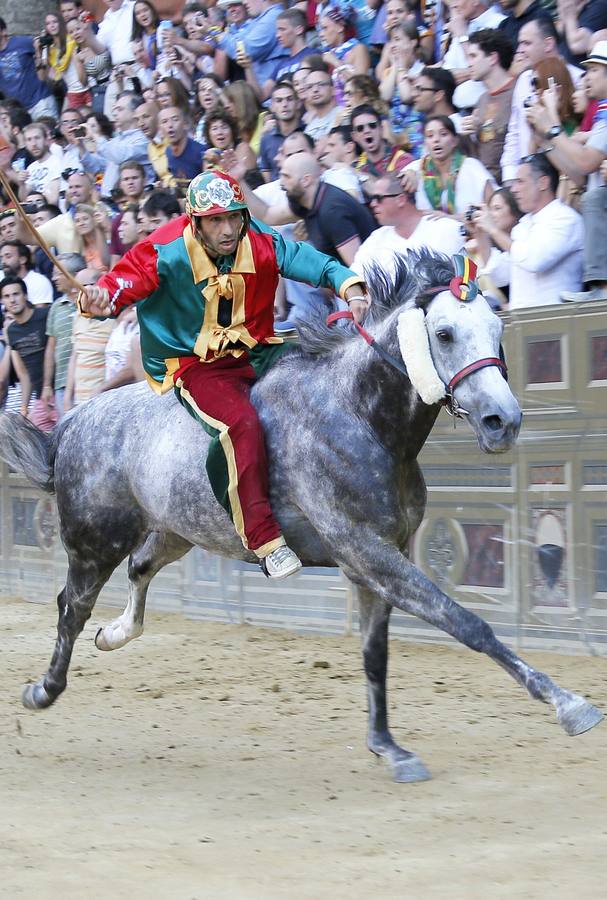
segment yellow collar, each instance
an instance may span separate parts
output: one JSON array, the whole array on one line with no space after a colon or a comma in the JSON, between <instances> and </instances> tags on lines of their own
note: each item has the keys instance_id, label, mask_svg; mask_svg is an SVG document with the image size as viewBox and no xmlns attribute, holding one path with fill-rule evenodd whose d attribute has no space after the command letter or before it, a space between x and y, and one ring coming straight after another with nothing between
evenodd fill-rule
<instances>
[{"instance_id":1,"label":"yellow collar","mask_svg":"<svg viewBox=\"0 0 607 900\"><path fill-rule=\"evenodd\" d=\"M184 229L183 236L192 269L194 282L197 284L203 281L219 275L217 268L204 249L196 239L192 230L191 225L188 221ZM255 268L249 235L246 236L239 242L234 265L231 271L235 273L255 273Z\"/></svg>"}]
</instances>

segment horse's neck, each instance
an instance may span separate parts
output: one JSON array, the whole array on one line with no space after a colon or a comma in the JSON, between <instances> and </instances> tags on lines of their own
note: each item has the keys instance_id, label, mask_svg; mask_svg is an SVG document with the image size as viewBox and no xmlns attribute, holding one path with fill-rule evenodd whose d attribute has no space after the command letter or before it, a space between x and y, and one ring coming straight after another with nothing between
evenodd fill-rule
<instances>
[{"instance_id":1,"label":"horse's neck","mask_svg":"<svg viewBox=\"0 0 607 900\"><path fill-rule=\"evenodd\" d=\"M423 403L407 378L360 340L360 354L355 363L356 372L352 398L362 419L368 422L382 444L396 456L405 460L415 459L421 450L432 428L440 410L438 405L428 406ZM387 322L380 325L375 331L376 343L391 355L402 362L396 331L396 323L391 316Z\"/></svg>"}]
</instances>

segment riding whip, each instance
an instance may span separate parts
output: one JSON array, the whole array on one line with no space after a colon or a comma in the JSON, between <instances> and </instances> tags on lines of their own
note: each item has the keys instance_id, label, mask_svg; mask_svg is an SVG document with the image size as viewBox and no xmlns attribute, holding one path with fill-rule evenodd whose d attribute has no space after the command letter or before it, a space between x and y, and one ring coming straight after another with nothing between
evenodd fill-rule
<instances>
[{"instance_id":1,"label":"riding whip","mask_svg":"<svg viewBox=\"0 0 607 900\"><path fill-rule=\"evenodd\" d=\"M14 192L10 183L1 169L0 171L0 181L16 211L18 213L28 232L34 239L54 266L55 265L73 287L80 292L85 292L84 288L73 275L72 276L52 252L45 240L42 237L25 212L22 206Z\"/></svg>"}]
</instances>

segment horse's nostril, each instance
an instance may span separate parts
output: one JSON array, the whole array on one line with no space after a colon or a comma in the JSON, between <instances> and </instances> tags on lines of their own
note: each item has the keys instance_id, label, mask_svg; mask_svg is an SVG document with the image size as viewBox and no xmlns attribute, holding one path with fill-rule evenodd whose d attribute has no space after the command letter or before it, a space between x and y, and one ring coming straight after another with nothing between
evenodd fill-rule
<instances>
[{"instance_id":1,"label":"horse's nostril","mask_svg":"<svg viewBox=\"0 0 607 900\"><path fill-rule=\"evenodd\" d=\"M504 427L503 421L501 417L497 415L492 415L483 417L482 422L483 426L487 431L496 432L503 431Z\"/></svg>"}]
</instances>

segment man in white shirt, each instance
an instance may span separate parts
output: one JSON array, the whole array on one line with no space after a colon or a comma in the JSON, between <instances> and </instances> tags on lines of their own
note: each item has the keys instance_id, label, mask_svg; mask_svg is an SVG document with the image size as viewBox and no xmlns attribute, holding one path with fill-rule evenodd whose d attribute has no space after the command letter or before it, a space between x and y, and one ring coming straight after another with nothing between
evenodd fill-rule
<instances>
[{"instance_id":1,"label":"man in white shirt","mask_svg":"<svg viewBox=\"0 0 607 900\"><path fill-rule=\"evenodd\" d=\"M520 159L529 153L531 133L526 114L526 106L533 101L534 95L532 85L533 69L541 61L558 56L558 35L551 20L544 17L527 22L520 30L515 60L521 59L525 69L518 78L513 92L511 111L501 159L502 181L506 185L514 180ZM569 71L573 81L577 84L583 74L581 70L568 64Z\"/></svg>"},{"instance_id":2,"label":"man in white shirt","mask_svg":"<svg viewBox=\"0 0 607 900\"><path fill-rule=\"evenodd\" d=\"M133 60L133 54L131 44L131 38L133 23L133 12L135 4L134 0L102 0L108 8L100 24L93 49L99 53L105 49L109 50L113 66L121 65Z\"/></svg>"},{"instance_id":3,"label":"man in white shirt","mask_svg":"<svg viewBox=\"0 0 607 900\"><path fill-rule=\"evenodd\" d=\"M426 247L430 250L451 255L462 253L464 238L460 224L452 218L425 215L415 207L413 195L404 193L397 177L393 175L385 175L375 181L370 199L371 210L381 227L374 231L363 243L357 252L351 267L356 273L364 275L366 269L373 264L390 276L394 273L396 257L412 249Z\"/></svg>"},{"instance_id":4,"label":"man in white shirt","mask_svg":"<svg viewBox=\"0 0 607 900\"><path fill-rule=\"evenodd\" d=\"M34 192L41 193L49 204L57 205L59 195L62 165L62 160L51 154L50 149L50 144L45 126L41 123L35 122L26 126L23 130L26 148L33 158L33 162L29 164L23 173L18 173L18 177L21 182L20 193L20 199L24 200L28 194Z\"/></svg>"},{"instance_id":5,"label":"man in white shirt","mask_svg":"<svg viewBox=\"0 0 607 900\"><path fill-rule=\"evenodd\" d=\"M582 201L582 210L585 232L585 265L584 280L590 289L583 292L572 292L565 289L561 296L563 300L576 301L607 299L607 261L605 251L605 235L607 231L607 191L605 177L607 173L607 67L607 41L599 41L593 47L589 58L582 63L587 71L585 90L589 99L599 101L593 124L584 144L568 136L560 120L558 94L553 90L545 90L540 103L535 104L529 111L530 122L538 135L549 142L550 159L559 171L579 184L583 184L583 179L587 176L586 189Z\"/></svg>"},{"instance_id":6,"label":"man in white shirt","mask_svg":"<svg viewBox=\"0 0 607 900\"><path fill-rule=\"evenodd\" d=\"M18 240L6 241L0 245L0 260L2 267L0 277L1 281L7 276L17 276L25 282L27 289L27 300L34 306L49 306L53 300L53 287L48 278L31 268L32 259L30 248Z\"/></svg>"},{"instance_id":7,"label":"man in white shirt","mask_svg":"<svg viewBox=\"0 0 607 900\"><path fill-rule=\"evenodd\" d=\"M492 279L497 286L510 285L510 309L559 304L561 290L577 291L582 283L584 232L582 218L575 210L555 198L560 176L545 153L536 153L522 160L512 189L520 209L526 214L512 230L511 235L497 227L485 210L473 216L475 224L490 236L495 245L481 271Z\"/></svg>"}]
</instances>

